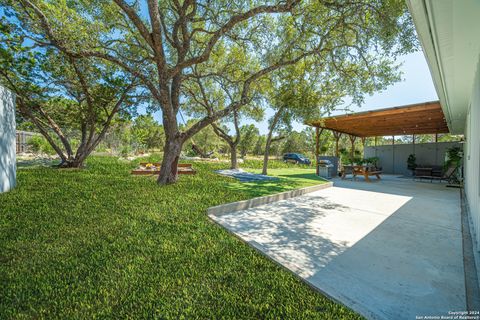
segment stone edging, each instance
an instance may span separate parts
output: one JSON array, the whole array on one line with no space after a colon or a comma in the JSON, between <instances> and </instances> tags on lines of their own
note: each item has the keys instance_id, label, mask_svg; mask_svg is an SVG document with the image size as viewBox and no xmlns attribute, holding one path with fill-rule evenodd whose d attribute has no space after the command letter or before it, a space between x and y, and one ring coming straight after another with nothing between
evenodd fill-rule
<instances>
[{"instance_id":1,"label":"stone edging","mask_svg":"<svg viewBox=\"0 0 480 320\"><path fill-rule=\"evenodd\" d=\"M333 182L326 182L326 183L288 191L276 194L265 196L255 198L247 200L229 203L217 206L211 207L207 209L207 215L221 215L227 213L244 210L263 205L300 196L309 193L319 190L325 189L333 186Z\"/></svg>"}]
</instances>

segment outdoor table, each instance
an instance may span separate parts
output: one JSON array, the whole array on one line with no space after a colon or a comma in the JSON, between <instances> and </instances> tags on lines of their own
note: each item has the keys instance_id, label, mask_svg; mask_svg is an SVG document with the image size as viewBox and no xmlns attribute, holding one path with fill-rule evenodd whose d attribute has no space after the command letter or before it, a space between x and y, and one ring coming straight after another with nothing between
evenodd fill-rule
<instances>
[{"instance_id":1,"label":"outdoor table","mask_svg":"<svg viewBox=\"0 0 480 320\"><path fill-rule=\"evenodd\" d=\"M416 167L414 171L414 180L419 179L427 179L431 181L429 182L432 182L434 178L432 173L433 169L434 168L428 167Z\"/></svg>"},{"instance_id":2,"label":"outdoor table","mask_svg":"<svg viewBox=\"0 0 480 320\"><path fill-rule=\"evenodd\" d=\"M369 176L374 175L379 179L381 178L380 176L381 172L375 169L372 171L369 166L363 165L344 165L342 170L341 173L341 178L345 180L347 173L351 173L353 175L353 179L356 179L357 174L358 175L362 175L364 176L366 181L369 182L371 181L369 177Z\"/></svg>"}]
</instances>

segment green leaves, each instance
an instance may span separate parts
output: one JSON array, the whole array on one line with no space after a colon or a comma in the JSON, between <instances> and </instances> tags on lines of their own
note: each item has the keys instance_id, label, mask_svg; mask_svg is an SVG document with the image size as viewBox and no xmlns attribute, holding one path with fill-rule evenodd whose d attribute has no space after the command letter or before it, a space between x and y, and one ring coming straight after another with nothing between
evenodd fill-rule
<instances>
[{"instance_id":1,"label":"green leaves","mask_svg":"<svg viewBox=\"0 0 480 320\"><path fill-rule=\"evenodd\" d=\"M23 120L27 119L35 125L35 129L42 134L65 163L74 163L77 167L94 150L112 123L126 117L141 102L145 101L145 96L133 76L127 73L119 66L110 62L79 55L79 51L98 46L100 37L110 28L102 21L93 19L95 12L82 9L82 4L71 1L42 1L36 0L14 1L3 0L0 4L0 10L9 13L1 18L0 67L0 83L16 93L18 109ZM72 149L74 143L77 150Z\"/></svg>"},{"instance_id":2,"label":"green leaves","mask_svg":"<svg viewBox=\"0 0 480 320\"><path fill-rule=\"evenodd\" d=\"M46 47L53 48L53 53L36 58L44 63L37 67L42 80L36 82L25 62L19 58L24 85L33 79L37 95L49 96L60 88L64 96L82 102L79 108L88 126L92 122L105 122L105 115L97 113L99 102L115 98L114 92L133 79L141 86L141 94L148 93L151 111L161 109L163 115L168 115L163 123L170 139L183 134L187 139L215 121L231 122L233 111L244 117L259 118L267 97L272 107L285 109L280 119L286 129L294 119L301 121L327 113L347 99L359 105L366 94L381 90L400 78L394 61L399 55L416 49L415 33L403 0L373 1L369 0L347 1L232 1L183 2L171 1L149 2L156 5L149 6L143 1L58 0L2 0L3 6L12 14L11 25L21 29L22 36L41 48L33 51L43 54ZM180 132L176 117L181 109L200 119L186 132ZM85 80L89 88L74 78L79 70L89 75ZM49 77L55 78L55 88L43 86ZM129 96L125 104L134 106L140 102ZM71 59L78 60L77 68L70 67ZM14 46L8 49L14 53L20 46Z\"/></svg>"},{"instance_id":3,"label":"green leaves","mask_svg":"<svg viewBox=\"0 0 480 320\"><path fill-rule=\"evenodd\" d=\"M161 149L164 145L164 134L163 127L155 121L152 115L148 114L146 115L141 115L135 118L133 122L131 129L132 139L134 144L136 144L139 149L149 150L150 149Z\"/></svg>"},{"instance_id":4,"label":"green leaves","mask_svg":"<svg viewBox=\"0 0 480 320\"><path fill-rule=\"evenodd\" d=\"M259 136L259 129L253 124L249 124L251 125L243 125L240 129L241 138L238 146L240 153L243 158L248 154L246 153L253 153L253 149L255 144L258 140Z\"/></svg>"}]
</instances>

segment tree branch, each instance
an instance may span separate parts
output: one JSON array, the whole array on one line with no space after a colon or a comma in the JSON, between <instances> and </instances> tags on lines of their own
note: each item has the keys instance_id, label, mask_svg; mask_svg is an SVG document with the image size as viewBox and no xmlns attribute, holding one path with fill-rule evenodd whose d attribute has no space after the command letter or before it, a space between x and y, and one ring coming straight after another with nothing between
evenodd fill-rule
<instances>
[{"instance_id":1,"label":"tree branch","mask_svg":"<svg viewBox=\"0 0 480 320\"><path fill-rule=\"evenodd\" d=\"M91 153L104 137L110 127L111 122L120 109L121 106L127 96L128 92L135 86L135 78L126 88L122 93L120 97L113 108L104 124L102 129L100 133L90 146L87 145L87 154Z\"/></svg>"},{"instance_id":2,"label":"tree branch","mask_svg":"<svg viewBox=\"0 0 480 320\"><path fill-rule=\"evenodd\" d=\"M289 11L302 0L287 0L285 4L269 5L264 5L256 7L241 14L236 15L230 18L224 25L214 32L208 41L205 48L201 54L197 56L179 63L169 70L169 75L172 76L180 72L187 67L207 61L213 49L221 37L233 29L236 25L253 17L265 13L280 13Z\"/></svg>"},{"instance_id":3,"label":"tree branch","mask_svg":"<svg viewBox=\"0 0 480 320\"><path fill-rule=\"evenodd\" d=\"M132 7L131 7L123 0L114 0L114 1L122 10L128 17L136 27L144 40L151 46L151 48L155 50L155 45L150 34L150 32L146 26L138 15Z\"/></svg>"},{"instance_id":4,"label":"tree branch","mask_svg":"<svg viewBox=\"0 0 480 320\"><path fill-rule=\"evenodd\" d=\"M228 142L229 145L234 144L234 141L230 135L226 133L223 129L214 122L212 122L211 125L217 135L223 139Z\"/></svg>"},{"instance_id":5,"label":"tree branch","mask_svg":"<svg viewBox=\"0 0 480 320\"><path fill-rule=\"evenodd\" d=\"M34 124L40 132L56 152L59 156L61 158L62 162L66 162L68 158L68 157L55 142L46 129L42 126L38 120L33 114L28 106L27 107L21 98L17 100L17 104L21 113L27 116Z\"/></svg>"},{"instance_id":6,"label":"tree branch","mask_svg":"<svg viewBox=\"0 0 480 320\"><path fill-rule=\"evenodd\" d=\"M162 29L161 20L159 12L158 0L148 0L148 6L152 29L152 48L154 49L157 60L157 66L161 72L165 71L165 63L166 65L162 36Z\"/></svg>"}]
</instances>

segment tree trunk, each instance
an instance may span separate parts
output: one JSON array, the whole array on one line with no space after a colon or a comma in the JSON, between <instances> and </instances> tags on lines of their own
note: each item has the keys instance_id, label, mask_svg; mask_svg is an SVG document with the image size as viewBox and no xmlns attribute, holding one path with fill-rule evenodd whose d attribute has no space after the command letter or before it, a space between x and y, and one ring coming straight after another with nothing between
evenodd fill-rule
<instances>
[{"instance_id":1,"label":"tree trunk","mask_svg":"<svg viewBox=\"0 0 480 320\"><path fill-rule=\"evenodd\" d=\"M262 173L263 175L267 175L268 164L270 147L271 143L273 130L271 129L269 132L267 137L265 150L264 155L263 166Z\"/></svg>"},{"instance_id":2,"label":"tree trunk","mask_svg":"<svg viewBox=\"0 0 480 320\"><path fill-rule=\"evenodd\" d=\"M60 168L83 168L84 166L84 162L86 158L87 157L80 157L82 158L67 159L66 161L62 161L58 166Z\"/></svg>"},{"instance_id":3,"label":"tree trunk","mask_svg":"<svg viewBox=\"0 0 480 320\"><path fill-rule=\"evenodd\" d=\"M238 169L237 152L237 144L230 144L231 161L231 165L230 168L233 169Z\"/></svg>"},{"instance_id":4,"label":"tree trunk","mask_svg":"<svg viewBox=\"0 0 480 320\"><path fill-rule=\"evenodd\" d=\"M178 163L180 155L182 149L183 141L179 139L167 139L164 149L164 153L159 176L157 182L158 184L163 185L175 183L178 179L178 175L177 171Z\"/></svg>"},{"instance_id":5,"label":"tree trunk","mask_svg":"<svg viewBox=\"0 0 480 320\"><path fill-rule=\"evenodd\" d=\"M242 149L244 150L241 150L240 154L242 159L246 159L245 158L247 154L247 150L246 149Z\"/></svg>"},{"instance_id":6,"label":"tree trunk","mask_svg":"<svg viewBox=\"0 0 480 320\"><path fill-rule=\"evenodd\" d=\"M62 159L61 163L57 166L60 168L83 168L85 160L86 160L93 150L82 145L80 145L77 150L75 156L71 156L65 159Z\"/></svg>"},{"instance_id":7,"label":"tree trunk","mask_svg":"<svg viewBox=\"0 0 480 320\"><path fill-rule=\"evenodd\" d=\"M192 150L202 158L209 158L208 154L206 153L199 147L193 142L193 138L191 141L192 141Z\"/></svg>"},{"instance_id":8,"label":"tree trunk","mask_svg":"<svg viewBox=\"0 0 480 320\"><path fill-rule=\"evenodd\" d=\"M236 111L234 114L235 138L229 135L220 127L214 123L210 124L214 130L215 134L228 143L229 147L230 147L231 163L230 169L238 169L238 160L237 154L238 150L237 149L241 139L240 131L238 121L238 115Z\"/></svg>"},{"instance_id":9,"label":"tree trunk","mask_svg":"<svg viewBox=\"0 0 480 320\"><path fill-rule=\"evenodd\" d=\"M264 155L263 166L262 173L263 175L267 175L268 164L270 147L272 140L273 131L274 131L278 122L283 111L283 107L280 107L275 114L270 126L266 142L266 145Z\"/></svg>"},{"instance_id":10,"label":"tree trunk","mask_svg":"<svg viewBox=\"0 0 480 320\"><path fill-rule=\"evenodd\" d=\"M165 145L163 149L163 157L157 182L160 185L174 184L178 179L178 173L177 171L178 163L183 144L189 137L180 132L176 116L177 116L177 112L172 104L177 106L179 102L177 96L173 99L169 99L171 92L168 87L161 87L162 99L158 101L162 107L164 132L165 134Z\"/></svg>"}]
</instances>

